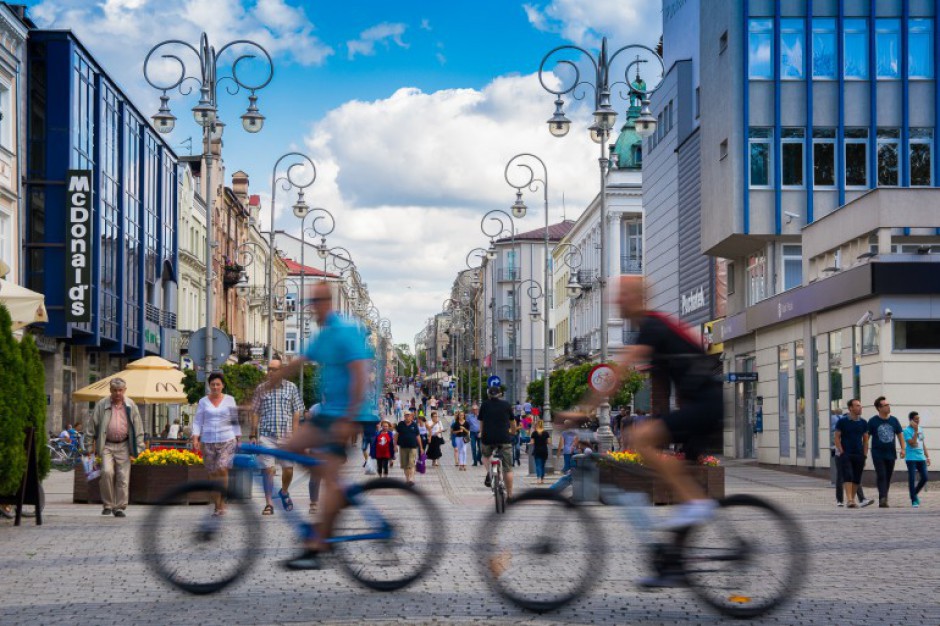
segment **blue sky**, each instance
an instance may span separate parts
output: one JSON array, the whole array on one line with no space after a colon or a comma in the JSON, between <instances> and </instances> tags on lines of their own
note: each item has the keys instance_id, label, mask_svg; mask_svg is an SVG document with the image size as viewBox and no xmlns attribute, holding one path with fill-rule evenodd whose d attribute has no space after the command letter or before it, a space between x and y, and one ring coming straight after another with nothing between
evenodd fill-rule
<instances>
[{"instance_id":1,"label":"blue sky","mask_svg":"<svg viewBox=\"0 0 940 626\"><path fill-rule=\"evenodd\" d=\"M166 38L177 38L196 43L203 29L217 47L237 37L261 41L274 57L275 78L259 95L259 105L267 120L263 132L250 136L236 126L247 102L244 94L222 97L219 110L227 125L223 156L229 174L240 169L251 175L251 188L269 207L271 170L279 155L294 149L309 154L317 165L318 179L307 195L312 205L329 208L338 220L330 244L350 249L379 309L391 322L396 341L410 343L426 318L439 310L469 249L486 243L478 222L488 208L507 208L514 196L502 177L504 165L516 152L536 152L549 164L552 221L562 218L561 195L565 195L568 217L575 216L596 193L596 153L585 133L573 133L562 141L550 137L543 122L553 113L552 97L541 89L534 74L543 55L557 45L573 43L593 49L603 34L613 42L655 45L661 31L660 2L653 0L492 0L445 2L430 0L368 1L254 0L29 0L30 14L42 27L71 28L146 114L155 111L159 94L146 84L140 73L148 48ZM170 103L181 124L170 138L174 144L199 135L189 112L196 99L177 96ZM299 233L299 226L288 210L294 195L278 192L275 227ZM536 229L545 217L534 210L519 230ZM571 113L576 125L588 119Z\"/></svg>"}]
</instances>

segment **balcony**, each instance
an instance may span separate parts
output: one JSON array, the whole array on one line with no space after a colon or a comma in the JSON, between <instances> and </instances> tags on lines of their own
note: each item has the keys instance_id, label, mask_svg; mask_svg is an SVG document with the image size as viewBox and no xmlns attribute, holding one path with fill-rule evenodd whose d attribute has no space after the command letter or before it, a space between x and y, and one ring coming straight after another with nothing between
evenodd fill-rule
<instances>
[{"instance_id":1,"label":"balcony","mask_svg":"<svg viewBox=\"0 0 940 626\"><path fill-rule=\"evenodd\" d=\"M151 304L147 303L145 307L145 320L159 325L161 322L161 312L159 308Z\"/></svg>"},{"instance_id":2,"label":"balcony","mask_svg":"<svg viewBox=\"0 0 940 626\"><path fill-rule=\"evenodd\" d=\"M620 270L621 274L642 274L643 268L642 259L631 256L621 256L620 265Z\"/></svg>"},{"instance_id":3,"label":"balcony","mask_svg":"<svg viewBox=\"0 0 940 626\"><path fill-rule=\"evenodd\" d=\"M161 326L170 329L177 329L177 314L169 311L162 311L162 317Z\"/></svg>"},{"instance_id":4,"label":"balcony","mask_svg":"<svg viewBox=\"0 0 940 626\"><path fill-rule=\"evenodd\" d=\"M512 360L516 358L515 352L513 346L503 346L497 348L497 358L500 360Z\"/></svg>"},{"instance_id":5,"label":"balcony","mask_svg":"<svg viewBox=\"0 0 940 626\"><path fill-rule=\"evenodd\" d=\"M572 349L571 351L574 356L581 357L586 357L590 355L590 338L575 338L572 343Z\"/></svg>"},{"instance_id":6,"label":"balcony","mask_svg":"<svg viewBox=\"0 0 940 626\"><path fill-rule=\"evenodd\" d=\"M497 314L497 319L500 321L518 321L520 318L520 314L519 310L515 310L507 308L499 308Z\"/></svg>"},{"instance_id":7,"label":"balcony","mask_svg":"<svg viewBox=\"0 0 940 626\"><path fill-rule=\"evenodd\" d=\"M520 276L519 268L500 268L497 272L497 277L498 281L503 282L510 282L514 281L519 280Z\"/></svg>"}]
</instances>

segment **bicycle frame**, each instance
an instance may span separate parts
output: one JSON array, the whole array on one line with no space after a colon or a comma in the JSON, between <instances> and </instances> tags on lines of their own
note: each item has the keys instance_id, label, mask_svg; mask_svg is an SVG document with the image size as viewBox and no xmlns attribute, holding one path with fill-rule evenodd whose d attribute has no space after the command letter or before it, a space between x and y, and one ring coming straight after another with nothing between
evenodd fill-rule
<instances>
[{"instance_id":1,"label":"bicycle frame","mask_svg":"<svg viewBox=\"0 0 940 626\"><path fill-rule=\"evenodd\" d=\"M276 448L269 448L253 444L242 444L237 447L233 463L233 469L250 472L256 475L256 482L263 491L262 468L255 457L263 455L291 462L312 470L324 463L313 457ZM358 484L342 485L346 507L362 508L364 518L375 528L372 532L328 538L325 543L334 544L357 541L380 540L388 540L393 538L392 527L379 512L367 502L362 501L358 496L362 490ZM301 513L292 510L285 511L289 522L294 526L300 536L305 539L311 538L315 532L312 525L301 517Z\"/></svg>"}]
</instances>

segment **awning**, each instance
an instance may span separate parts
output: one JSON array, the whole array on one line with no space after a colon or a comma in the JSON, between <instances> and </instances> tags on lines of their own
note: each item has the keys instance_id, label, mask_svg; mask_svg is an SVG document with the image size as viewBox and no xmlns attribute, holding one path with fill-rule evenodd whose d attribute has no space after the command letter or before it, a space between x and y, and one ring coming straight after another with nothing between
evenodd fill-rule
<instances>
[{"instance_id":1,"label":"awning","mask_svg":"<svg viewBox=\"0 0 940 626\"><path fill-rule=\"evenodd\" d=\"M2 279L0 279L0 303L6 306L12 318L12 329L17 330L33 323L48 323L48 317L44 303L44 295Z\"/></svg>"},{"instance_id":2,"label":"awning","mask_svg":"<svg viewBox=\"0 0 940 626\"><path fill-rule=\"evenodd\" d=\"M129 363L126 369L87 386L73 393L73 400L81 402L95 402L110 395L110 381L115 378L122 378L127 384L126 396L140 404L181 404L187 401L182 382L184 375L182 371L175 369L172 363L159 357L151 356Z\"/></svg>"},{"instance_id":3,"label":"awning","mask_svg":"<svg viewBox=\"0 0 940 626\"><path fill-rule=\"evenodd\" d=\"M436 381L441 380L449 376L447 373L442 371L440 371L424 377L424 380L429 381Z\"/></svg>"}]
</instances>

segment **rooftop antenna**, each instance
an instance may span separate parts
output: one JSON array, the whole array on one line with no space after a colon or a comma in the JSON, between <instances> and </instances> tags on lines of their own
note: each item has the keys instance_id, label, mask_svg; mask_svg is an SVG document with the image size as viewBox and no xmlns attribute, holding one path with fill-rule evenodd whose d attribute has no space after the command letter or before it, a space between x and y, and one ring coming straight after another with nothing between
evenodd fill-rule
<instances>
[{"instance_id":1,"label":"rooftop antenna","mask_svg":"<svg viewBox=\"0 0 940 626\"><path fill-rule=\"evenodd\" d=\"M193 156L193 152L192 137L189 137L176 145L180 146L184 146L188 148L189 152L189 156Z\"/></svg>"},{"instance_id":2,"label":"rooftop antenna","mask_svg":"<svg viewBox=\"0 0 940 626\"><path fill-rule=\"evenodd\" d=\"M565 195L563 191L562 198L563 211L562 220L563 222L566 221L566 214Z\"/></svg>"}]
</instances>

